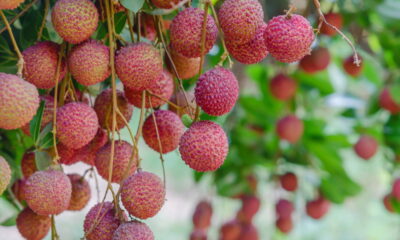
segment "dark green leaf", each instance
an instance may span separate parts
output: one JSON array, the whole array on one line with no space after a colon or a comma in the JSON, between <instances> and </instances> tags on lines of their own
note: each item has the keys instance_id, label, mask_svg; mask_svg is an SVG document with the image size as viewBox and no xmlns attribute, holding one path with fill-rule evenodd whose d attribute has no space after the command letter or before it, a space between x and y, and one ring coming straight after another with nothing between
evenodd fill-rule
<instances>
[{"instance_id":1,"label":"dark green leaf","mask_svg":"<svg viewBox=\"0 0 400 240\"><path fill-rule=\"evenodd\" d=\"M38 139L40 131L42 118L45 106L45 101L41 101L38 109L36 114L30 123L30 133L36 145L38 143Z\"/></svg>"}]
</instances>

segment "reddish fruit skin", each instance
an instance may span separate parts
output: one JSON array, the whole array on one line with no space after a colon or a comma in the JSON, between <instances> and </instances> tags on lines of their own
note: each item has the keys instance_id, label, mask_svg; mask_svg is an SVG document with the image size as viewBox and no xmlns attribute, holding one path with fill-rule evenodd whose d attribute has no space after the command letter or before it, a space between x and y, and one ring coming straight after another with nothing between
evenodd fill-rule
<instances>
[{"instance_id":1,"label":"reddish fruit skin","mask_svg":"<svg viewBox=\"0 0 400 240\"><path fill-rule=\"evenodd\" d=\"M196 229L194 230L193 231L190 236L190 240L207 240L207 232L206 232L203 230Z\"/></svg>"},{"instance_id":2,"label":"reddish fruit skin","mask_svg":"<svg viewBox=\"0 0 400 240\"><path fill-rule=\"evenodd\" d=\"M165 9L169 9L173 7L173 6L178 4L181 0L151 0L151 1L156 7Z\"/></svg>"},{"instance_id":3,"label":"reddish fruit skin","mask_svg":"<svg viewBox=\"0 0 400 240\"><path fill-rule=\"evenodd\" d=\"M197 82L195 89L195 93L196 103L208 114L214 116L220 116L225 114L231 111L235 104L238 98L239 92L239 87L238 82L234 74L229 70L221 67L217 67L202 74Z\"/></svg>"},{"instance_id":4,"label":"reddish fruit skin","mask_svg":"<svg viewBox=\"0 0 400 240\"><path fill-rule=\"evenodd\" d=\"M146 219L152 217L157 214L164 204L165 198L165 190L164 185L160 178L154 174L147 172L141 171L132 175L123 182L121 193L121 200L124 206L129 213L134 216L141 219Z\"/></svg>"},{"instance_id":5,"label":"reddish fruit skin","mask_svg":"<svg viewBox=\"0 0 400 240\"><path fill-rule=\"evenodd\" d=\"M10 182L11 178L11 170L9 165L5 159L1 156L0 157L0 195L4 192Z\"/></svg>"},{"instance_id":6,"label":"reddish fruit skin","mask_svg":"<svg viewBox=\"0 0 400 240\"><path fill-rule=\"evenodd\" d=\"M24 201L25 201L24 188L24 187L26 180L24 179L19 179L15 181L11 188L13 193L16 198L20 203Z\"/></svg>"},{"instance_id":7,"label":"reddish fruit skin","mask_svg":"<svg viewBox=\"0 0 400 240\"><path fill-rule=\"evenodd\" d=\"M68 57L68 68L74 78L81 84L87 86L93 85L101 82L108 78L111 73L109 63L110 59L109 48L100 42L93 40L89 40L81 44L74 46L71 51Z\"/></svg>"},{"instance_id":8,"label":"reddish fruit skin","mask_svg":"<svg viewBox=\"0 0 400 240\"><path fill-rule=\"evenodd\" d=\"M57 128L57 137L60 141L62 143L68 147L74 149L78 149L84 146L90 142L95 136L97 132L98 128L98 118L95 111L89 106L83 103L77 102L74 102L67 104L58 109L57 114L56 122Z\"/></svg>"},{"instance_id":9,"label":"reddish fruit skin","mask_svg":"<svg viewBox=\"0 0 400 240\"><path fill-rule=\"evenodd\" d=\"M105 130L99 129L94 139L87 145L86 145L82 148L77 150L76 153L75 158L79 161L81 161L89 165L93 166L95 165L95 161L96 155L98 150L102 147L108 142L108 138L107 134Z\"/></svg>"},{"instance_id":10,"label":"reddish fruit skin","mask_svg":"<svg viewBox=\"0 0 400 240\"><path fill-rule=\"evenodd\" d=\"M387 194L383 199L383 203L387 211L391 213L395 212L393 206L391 202L392 200L392 196L389 194Z\"/></svg>"},{"instance_id":11,"label":"reddish fruit skin","mask_svg":"<svg viewBox=\"0 0 400 240\"><path fill-rule=\"evenodd\" d=\"M327 22L334 26L340 30L341 29L343 25L343 21L342 17L339 13L335 13L331 12L324 15ZM333 36L337 34L337 32L331 27L324 23L323 23L320 30L320 33L323 34L330 36Z\"/></svg>"},{"instance_id":12,"label":"reddish fruit skin","mask_svg":"<svg viewBox=\"0 0 400 240\"><path fill-rule=\"evenodd\" d=\"M163 98L163 99L158 98L160 97L146 95L145 104L145 108L156 108L166 103L164 99L168 99L173 95L174 85L172 77L167 71L163 71L158 80L151 85L147 87L147 90L152 93ZM138 91L125 87L125 95L129 102L138 108L141 108L142 102L142 91Z\"/></svg>"},{"instance_id":13,"label":"reddish fruit skin","mask_svg":"<svg viewBox=\"0 0 400 240\"><path fill-rule=\"evenodd\" d=\"M21 170L23 174L24 177L27 178L37 171L36 163L35 160L35 156L33 152L29 152L31 153L25 153L21 161Z\"/></svg>"},{"instance_id":14,"label":"reddish fruit skin","mask_svg":"<svg viewBox=\"0 0 400 240\"><path fill-rule=\"evenodd\" d=\"M51 16L53 25L58 34L65 40L70 43L75 44L81 43L89 38L95 31L98 25L99 15L96 7L91 1L87 0L58 0L52 10L52 14Z\"/></svg>"},{"instance_id":15,"label":"reddish fruit skin","mask_svg":"<svg viewBox=\"0 0 400 240\"><path fill-rule=\"evenodd\" d=\"M388 111L392 114L398 114L400 111L400 104L396 103L392 97L390 91L386 86L381 93L379 97L379 104L380 106Z\"/></svg>"},{"instance_id":16,"label":"reddish fruit skin","mask_svg":"<svg viewBox=\"0 0 400 240\"><path fill-rule=\"evenodd\" d=\"M220 22L224 35L228 41L233 40L238 44L243 44L251 41L256 34L257 30L263 23L263 19L264 15L262 7L258 0L227 0L222 4L218 14L218 18Z\"/></svg>"},{"instance_id":17,"label":"reddish fruit skin","mask_svg":"<svg viewBox=\"0 0 400 240\"><path fill-rule=\"evenodd\" d=\"M23 211L20 212L16 220L16 224L19 232L25 239L32 240L42 240L48 233L50 229L51 225L51 221L50 216L43 216L39 215L34 212L27 206Z\"/></svg>"},{"instance_id":18,"label":"reddish fruit skin","mask_svg":"<svg viewBox=\"0 0 400 240\"><path fill-rule=\"evenodd\" d=\"M397 178L394 182L392 188L392 190L391 195L398 201L400 201L400 178Z\"/></svg>"},{"instance_id":19,"label":"reddish fruit skin","mask_svg":"<svg viewBox=\"0 0 400 240\"><path fill-rule=\"evenodd\" d=\"M228 222L224 224L223 224L220 230L220 240L238 240L238 238L241 232L241 227L240 223L236 220L232 220Z\"/></svg>"},{"instance_id":20,"label":"reddish fruit skin","mask_svg":"<svg viewBox=\"0 0 400 240\"><path fill-rule=\"evenodd\" d=\"M178 115L170 111L164 110L157 110L155 112L146 119L143 125L143 137L147 145L154 150L161 153L166 153L170 152L174 150L178 147L180 139L184 132L185 127L182 122ZM160 147L160 142L161 144L161 150Z\"/></svg>"},{"instance_id":21,"label":"reddish fruit skin","mask_svg":"<svg viewBox=\"0 0 400 240\"><path fill-rule=\"evenodd\" d=\"M122 48L117 53L115 64L116 72L125 87L129 88L135 91L140 91L144 90L148 87L152 86L160 77L162 73L162 69L163 65L161 56L159 51L151 45L147 43L138 43L136 44L132 44Z\"/></svg>"},{"instance_id":22,"label":"reddish fruit skin","mask_svg":"<svg viewBox=\"0 0 400 240\"><path fill-rule=\"evenodd\" d=\"M192 58L188 58L184 56L176 51L171 47L170 48L170 52L171 58L175 66L177 73L178 71L179 78L184 79L188 79L193 77L197 75L199 71L200 65L200 57ZM176 74L171 63L169 57L167 63L170 72L174 75L176 75Z\"/></svg>"},{"instance_id":23,"label":"reddish fruit skin","mask_svg":"<svg viewBox=\"0 0 400 240\"><path fill-rule=\"evenodd\" d=\"M129 164L132 154L133 149L130 143L122 140L118 140L120 141L115 141L114 152L113 169L112 174L111 181L115 183L120 183L123 179L126 171L127 176L132 174L136 171L137 165L138 160L136 155L131 163L130 169L127 173L126 170L128 168ZM109 177L109 164L111 153L111 141L105 145L105 146L98 150L95 161L95 165L98 172L100 176L102 176L107 181Z\"/></svg>"},{"instance_id":24,"label":"reddish fruit skin","mask_svg":"<svg viewBox=\"0 0 400 240\"><path fill-rule=\"evenodd\" d=\"M265 42L264 37L264 33L268 25L264 23L259 26L253 38L249 42L243 43L236 43L236 39L228 40L226 42L226 46L230 54L238 61L244 64L254 64L260 62L268 55L268 51Z\"/></svg>"},{"instance_id":25,"label":"reddish fruit skin","mask_svg":"<svg viewBox=\"0 0 400 240\"><path fill-rule=\"evenodd\" d=\"M179 150L183 161L191 168L199 172L214 171L218 169L223 163L228 153L228 139L223 129L216 123L209 121L200 121L193 124L181 137L179 145Z\"/></svg>"},{"instance_id":26,"label":"reddish fruit skin","mask_svg":"<svg viewBox=\"0 0 400 240\"><path fill-rule=\"evenodd\" d=\"M63 172L54 170L47 170L45 171L39 171L35 173L28 178L24 187L24 191L27 204L34 212L40 215L54 215L58 214L62 212L68 208L71 197L72 188L71 183L68 177Z\"/></svg>"},{"instance_id":27,"label":"reddish fruit skin","mask_svg":"<svg viewBox=\"0 0 400 240\"><path fill-rule=\"evenodd\" d=\"M323 197L319 197L318 199L311 201L307 202L306 207L306 211L309 216L315 219L321 219L328 211L330 207L330 202L324 198Z\"/></svg>"},{"instance_id":28,"label":"reddish fruit skin","mask_svg":"<svg viewBox=\"0 0 400 240\"><path fill-rule=\"evenodd\" d=\"M257 240L259 239L258 232L256 228L253 224L249 223L251 224L242 224L241 228L241 232L239 238L237 239L242 240Z\"/></svg>"},{"instance_id":29,"label":"reddish fruit skin","mask_svg":"<svg viewBox=\"0 0 400 240\"><path fill-rule=\"evenodd\" d=\"M354 150L358 156L366 160L370 159L372 157L376 154L378 148L378 144L376 140L372 137L367 135L364 135L360 137L360 138L354 146Z\"/></svg>"},{"instance_id":30,"label":"reddish fruit skin","mask_svg":"<svg viewBox=\"0 0 400 240\"><path fill-rule=\"evenodd\" d=\"M205 230L209 228L211 224L212 213L213 213L211 204L209 202L205 201L201 201L197 205L192 218L193 224L195 229L201 230Z\"/></svg>"},{"instance_id":31,"label":"reddish fruit skin","mask_svg":"<svg viewBox=\"0 0 400 240\"><path fill-rule=\"evenodd\" d=\"M0 127L7 130L16 129L21 127L28 123L33 117L36 113L39 106L39 96L38 91L35 86L24 80L20 78L15 75L0 73Z\"/></svg>"},{"instance_id":32,"label":"reddish fruit skin","mask_svg":"<svg viewBox=\"0 0 400 240\"><path fill-rule=\"evenodd\" d=\"M53 97L49 95L44 95L46 96L40 96L40 101L44 101L45 102L45 106L42 117L41 125L41 129L43 129L47 124L53 120L54 103L54 99ZM21 129L26 135L30 136L30 124L28 121L28 123L24 125Z\"/></svg>"},{"instance_id":33,"label":"reddish fruit skin","mask_svg":"<svg viewBox=\"0 0 400 240\"><path fill-rule=\"evenodd\" d=\"M75 149L70 148L65 145L61 143L58 143L57 146L58 154L60 158L59 161L62 164L67 165L71 165L76 163L80 160L76 158L75 158L77 150Z\"/></svg>"},{"instance_id":34,"label":"reddish fruit skin","mask_svg":"<svg viewBox=\"0 0 400 240\"><path fill-rule=\"evenodd\" d=\"M49 41L43 41L45 42L40 42L30 47L23 51L24 64L23 73L23 78L27 81L33 84L38 88L45 89L52 89L55 85L55 78L57 70L60 47L60 45ZM63 79L65 75L67 70L66 65L64 60L62 60L61 65L58 82Z\"/></svg>"},{"instance_id":35,"label":"reddish fruit skin","mask_svg":"<svg viewBox=\"0 0 400 240\"><path fill-rule=\"evenodd\" d=\"M282 15L275 17L268 22L268 25L264 35L266 45L269 52L275 59L281 62L288 63L295 62L300 60L311 52L311 45L314 40L314 36L313 29L307 19L300 15L292 14L290 18L286 17L286 15Z\"/></svg>"},{"instance_id":36,"label":"reddish fruit skin","mask_svg":"<svg viewBox=\"0 0 400 240\"><path fill-rule=\"evenodd\" d=\"M9 9L11 10L17 8L20 4L24 2L26 0L2 0L0 3L0 9Z\"/></svg>"},{"instance_id":37,"label":"reddish fruit skin","mask_svg":"<svg viewBox=\"0 0 400 240\"><path fill-rule=\"evenodd\" d=\"M112 129L112 90L113 89L109 88L100 93L96 98L94 106L94 109L98 117L99 121L99 125L104 129ZM132 116L133 110L133 106L129 104L127 99L125 96L123 91L117 90L117 105L119 110L125 118L128 123ZM119 130L125 127L125 122L117 113L116 122L116 130Z\"/></svg>"},{"instance_id":38,"label":"reddish fruit skin","mask_svg":"<svg viewBox=\"0 0 400 240\"><path fill-rule=\"evenodd\" d=\"M170 36L171 46L178 52L184 56L190 58L195 58L204 55L210 51L216 41L217 35L218 30L216 25L212 16L208 15L207 14L206 33L203 52L201 50L201 44L202 28L204 16L204 11L198 8L194 8L190 7L180 12L173 20L170 27Z\"/></svg>"},{"instance_id":39,"label":"reddish fruit skin","mask_svg":"<svg viewBox=\"0 0 400 240\"><path fill-rule=\"evenodd\" d=\"M121 224L115 232L114 232L112 240L154 240L154 236L153 233L149 227L144 223L137 221L131 221L133 222L128 222Z\"/></svg>"},{"instance_id":40,"label":"reddish fruit skin","mask_svg":"<svg viewBox=\"0 0 400 240\"><path fill-rule=\"evenodd\" d=\"M252 220L260 208L260 201L258 197L251 195L245 195L241 197L242 202L242 206L240 210L238 211L237 218L240 222L245 223L247 224L252 222Z\"/></svg>"},{"instance_id":41,"label":"reddish fruit skin","mask_svg":"<svg viewBox=\"0 0 400 240\"><path fill-rule=\"evenodd\" d=\"M287 234L292 231L293 227L293 223L291 217L283 218L284 217L279 217L276 221L276 227L283 233Z\"/></svg>"},{"instance_id":42,"label":"reddish fruit skin","mask_svg":"<svg viewBox=\"0 0 400 240\"><path fill-rule=\"evenodd\" d=\"M279 120L277 124L277 133L280 138L289 142L290 143L295 143L301 138L303 134L304 128L303 122L295 116L293 115L289 115Z\"/></svg>"},{"instance_id":43,"label":"reddish fruit skin","mask_svg":"<svg viewBox=\"0 0 400 240\"><path fill-rule=\"evenodd\" d=\"M289 201L285 199L281 199L277 202L276 206L275 211L276 209L276 214L281 218L285 219L290 218L294 210L294 206L293 206L292 202Z\"/></svg>"},{"instance_id":44,"label":"reddish fruit skin","mask_svg":"<svg viewBox=\"0 0 400 240\"><path fill-rule=\"evenodd\" d=\"M281 176L280 177L280 183L282 187L283 188L288 191L296 191L298 187L298 181L297 177L294 173L290 172L288 172Z\"/></svg>"},{"instance_id":45,"label":"reddish fruit skin","mask_svg":"<svg viewBox=\"0 0 400 240\"><path fill-rule=\"evenodd\" d=\"M354 56L352 55L345 59L345 60L343 63L343 67L346 72L350 75L354 77L356 77L360 75L363 69L363 65L362 58L359 56L358 56L361 61L360 65L358 67L354 62Z\"/></svg>"},{"instance_id":46,"label":"reddish fruit skin","mask_svg":"<svg viewBox=\"0 0 400 240\"><path fill-rule=\"evenodd\" d=\"M114 232L117 230L121 223L121 222L115 212L113 203L109 202L105 202L103 203L99 203L92 207L86 216L84 222L84 232L87 234L86 237L89 240L112 240ZM97 225L92 229L93 224L97 223ZM124 218L127 218L125 214L123 214Z\"/></svg>"},{"instance_id":47,"label":"reddish fruit skin","mask_svg":"<svg viewBox=\"0 0 400 240\"><path fill-rule=\"evenodd\" d=\"M69 174L67 175L71 182L72 190L71 199L69 205L68 210L77 211L82 209L86 206L89 201L91 196L91 192L89 184L83 177L77 174Z\"/></svg>"},{"instance_id":48,"label":"reddish fruit skin","mask_svg":"<svg viewBox=\"0 0 400 240\"><path fill-rule=\"evenodd\" d=\"M292 98L295 94L297 89L297 85L296 81L289 77L283 74L279 74L274 77L271 80L269 84L270 90L272 95L277 99L282 101L286 101Z\"/></svg>"},{"instance_id":49,"label":"reddish fruit skin","mask_svg":"<svg viewBox=\"0 0 400 240\"><path fill-rule=\"evenodd\" d=\"M310 55L307 55L300 60L299 67L305 72L310 74L314 74L321 71L325 70L328 66L330 64L331 58L329 51L327 48L319 47L312 51Z\"/></svg>"}]
</instances>

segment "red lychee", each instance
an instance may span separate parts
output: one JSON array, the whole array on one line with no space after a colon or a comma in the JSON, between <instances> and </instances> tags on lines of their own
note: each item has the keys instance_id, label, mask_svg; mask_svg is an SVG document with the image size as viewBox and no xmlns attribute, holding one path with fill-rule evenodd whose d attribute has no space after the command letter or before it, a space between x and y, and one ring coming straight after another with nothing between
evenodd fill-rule
<instances>
[{"instance_id":1,"label":"red lychee","mask_svg":"<svg viewBox=\"0 0 400 240\"><path fill-rule=\"evenodd\" d=\"M224 224L223 224L220 230L220 240L238 240L241 230L241 226L239 222L236 220L232 220L228 222Z\"/></svg>"},{"instance_id":2,"label":"red lychee","mask_svg":"<svg viewBox=\"0 0 400 240\"><path fill-rule=\"evenodd\" d=\"M16 220L16 225L20 233L25 239L32 240L42 240L48 233L50 229L51 225L51 220L50 216L45 216L39 215L34 212L27 206L23 211L20 212Z\"/></svg>"},{"instance_id":3,"label":"red lychee","mask_svg":"<svg viewBox=\"0 0 400 240\"><path fill-rule=\"evenodd\" d=\"M26 181L25 179L19 179L15 181L11 188L14 195L19 202L25 201L24 188Z\"/></svg>"},{"instance_id":4,"label":"red lychee","mask_svg":"<svg viewBox=\"0 0 400 240\"><path fill-rule=\"evenodd\" d=\"M354 77L356 77L360 75L363 69L363 64L361 56L358 56L358 57L361 61L360 65L358 67L354 61L354 55L352 55L350 56L344 60L343 65L344 70L350 75Z\"/></svg>"},{"instance_id":5,"label":"red lychee","mask_svg":"<svg viewBox=\"0 0 400 240\"><path fill-rule=\"evenodd\" d=\"M67 175L71 182L72 190L71 198L68 209L69 210L77 211L82 209L86 206L89 201L91 196L91 192L89 184L83 177L78 174L69 174Z\"/></svg>"},{"instance_id":6,"label":"red lychee","mask_svg":"<svg viewBox=\"0 0 400 240\"><path fill-rule=\"evenodd\" d=\"M191 78L195 76L199 73L200 63L200 57L192 58L188 58L184 56L176 51L171 47L169 53L170 51L171 58L177 71L180 79L187 79ZM170 72L175 76L176 74L170 61L170 59L168 59L167 64Z\"/></svg>"},{"instance_id":7,"label":"red lychee","mask_svg":"<svg viewBox=\"0 0 400 240\"><path fill-rule=\"evenodd\" d=\"M21 161L21 170L23 174L24 177L27 178L37 171L37 168L35 158L35 154L32 152L28 152L30 153L25 153Z\"/></svg>"},{"instance_id":8,"label":"red lychee","mask_svg":"<svg viewBox=\"0 0 400 240\"><path fill-rule=\"evenodd\" d=\"M259 240L259 237L257 229L252 223L248 223L250 224L242 224L241 227L241 231L240 235L238 239L241 240Z\"/></svg>"},{"instance_id":9,"label":"red lychee","mask_svg":"<svg viewBox=\"0 0 400 240\"><path fill-rule=\"evenodd\" d=\"M298 187L298 181L297 177L294 173L290 172L288 172L281 176L280 176L279 180L282 187L283 188L288 191L296 191Z\"/></svg>"},{"instance_id":10,"label":"red lychee","mask_svg":"<svg viewBox=\"0 0 400 240\"><path fill-rule=\"evenodd\" d=\"M397 178L394 182L392 188L392 190L391 195L398 201L400 201L400 178Z\"/></svg>"},{"instance_id":11,"label":"red lychee","mask_svg":"<svg viewBox=\"0 0 400 240\"><path fill-rule=\"evenodd\" d=\"M0 3L0 9L13 9L17 8L20 4L24 2L26 0L2 0Z\"/></svg>"},{"instance_id":12,"label":"red lychee","mask_svg":"<svg viewBox=\"0 0 400 240\"><path fill-rule=\"evenodd\" d=\"M175 112L177 114L181 117L185 114L189 115L193 120L195 117L196 105L194 93L193 91L189 91L183 92L184 91L180 91L176 93L171 97L170 101L180 107L180 109L178 109L172 105L168 105L168 109L171 111Z\"/></svg>"},{"instance_id":13,"label":"red lychee","mask_svg":"<svg viewBox=\"0 0 400 240\"><path fill-rule=\"evenodd\" d=\"M61 143L58 143L57 146L58 154L60 158L59 161L59 163L67 165L71 165L76 163L80 160L75 157L76 155L77 149L72 149Z\"/></svg>"},{"instance_id":14,"label":"red lychee","mask_svg":"<svg viewBox=\"0 0 400 240\"><path fill-rule=\"evenodd\" d=\"M302 121L294 115L288 115L278 121L276 129L277 133L281 140L282 139L287 141L290 143L295 143L302 137L304 129L304 126Z\"/></svg>"},{"instance_id":15,"label":"red lychee","mask_svg":"<svg viewBox=\"0 0 400 240\"><path fill-rule=\"evenodd\" d=\"M279 217L276 221L276 227L283 233L288 234L293 228L293 224L292 219L290 216L286 218L282 217Z\"/></svg>"},{"instance_id":16,"label":"red lychee","mask_svg":"<svg viewBox=\"0 0 400 240\"><path fill-rule=\"evenodd\" d=\"M281 218L285 218L283 219L290 218L294 210L294 208L293 203L288 200L284 199L280 199L276 204L275 208L276 212L276 214Z\"/></svg>"},{"instance_id":17,"label":"red lychee","mask_svg":"<svg viewBox=\"0 0 400 240\"><path fill-rule=\"evenodd\" d=\"M193 124L181 137L179 146L179 150L183 161L193 169L200 172L214 171L222 165L228 153L228 139L223 129L216 123L209 121L200 121Z\"/></svg>"},{"instance_id":18,"label":"red lychee","mask_svg":"<svg viewBox=\"0 0 400 240\"><path fill-rule=\"evenodd\" d=\"M203 230L199 229L194 229L191 234L190 236L190 240L207 240L207 232Z\"/></svg>"},{"instance_id":19,"label":"red lychee","mask_svg":"<svg viewBox=\"0 0 400 240\"><path fill-rule=\"evenodd\" d=\"M112 240L154 240L154 236L153 233L149 227L144 223L137 221L133 221L129 222L126 222L120 225L114 233L113 236Z\"/></svg>"},{"instance_id":20,"label":"red lychee","mask_svg":"<svg viewBox=\"0 0 400 240\"><path fill-rule=\"evenodd\" d=\"M328 66L330 64L331 58L330 54L328 49L323 47L319 47L311 51L311 55L307 55L301 59L299 63L299 67L305 72L311 74L312 74L325 70Z\"/></svg>"},{"instance_id":21,"label":"red lychee","mask_svg":"<svg viewBox=\"0 0 400 240\"><path fill-rule=\"evenodd\" d=\"M279 100L284 101L291 99L295 94L297 89L297 85L296 81L286 75L282 74L277 74L279 75L274 76L269 83L269 86L271 93L275 98Z\"/></svg>"},{"instance_id":22,"label":"red lychee","mask_svg":"<svg viewBox=\"0 0 400 240\"><path fill-rule=\"evenodd\" d=\"M393 213L394 211L394 209L391 201L393 200L391 195L389 194L387 194L383 199L383 203L387 211L390 211L388 212Z\"/></svg>"},{"instance_id":23,"label":"red lychee","mask_svg":"<svg viewBox=\"0 0 400 240\"><path fill-rule=\"evenodd\" d=\"M307 202L306 207L306 211L309 216L315 219L319 219L323 217L328 211L330 207L330 202L321 196L320 197L314 200Z\"/></svg>"},{"instance_id":24,"label":"red lychee","mask_svg":"<svg viewBox=\"0 0 400 240\"><path fill-rule=\"evenodd\" d=\"M75 158L79 161L81 161L89 165L93 166L95 165L95 161L96 155L98 150L105 145L108 141L108 137L106 131L102 129L99 129L94 139L87 145L76 151Z\"/></svg>"},{"instance_id":25,"label":"red lychee","mask_svg":"<svg viewBox=\"0 0 400 240\"><path fill-rule=\"evenodd\" d=\"M367 135L362 135L354 146L354 150L358 156L366 160L367 160L374 156L376 153L378 149L378 144L376 140L372 137Z\"/></svg>"},{"instance_id":26,"label":"red lychee","mask_svg":"<svg viewBox=\"0 0 400 240\"><path fill-rule=\"evenodd\" d=\"M179 3L182 0L151 0L151 1L156 7L160 8L167 9L171 8Z\"/></svg>"},{"instance_id":27,"label":"red lychee","mask_svg":"<svg viewBox=\"0 0 400 240\"><path fill-rule=\"evenodd\" d=\"M388 87L385 87L381 93L379 97L379 105L383 108L390 112L392 114L396 114L400 112L400 104L396 102L395 101L391 95L390 91Z\"/></svg>"},{"instance_id":28,"label":"red lychee","mask_svg":"<svg viewBox=\"0 0 400 240\"><path fill-rule=\"evenodd\" d=\"M0 157L0 195L4 192L10 182L11 178L11 170L9 165L7 161L1 156Z\"/></svg>"},{"instance_id":29,"label":"red lychee","mask_svg":"<svg viewBox=\"0 0 400 240\"><path fill-rule=\"evenodd\" d=\"M260 202L259 198L253 195L245 195L241 197L242 202L242 206L240 210L239 210L237 214L237 219L241 221L239 222L246 223L251 223L253 218L256 214L259 211L261 202Z\"/></svg>"},{"instance_id":30,"label":"red lychee","mask_svg":"<svg viewBox=\"0 0 400 240\"><path fill-rule=\"evenodd\" d=\"M213 213L211 204L207 201L201 201L197 205L192 218L193 224L195 229L204 230L208 229L210 227L211 223L212 213Z\"/></svg>"},{"instance_id":31,"label":"red lychee","mask_svg":"<svg viewBox=\"0 0 400 240\"><path fill-rule=\"evenodd\" d=\"M343 20L341 14L337 13L330 12L324 15L327 22L334 26L340 30L341 29L343 24ZM337 32L331 27L324 23L323 23L320 30L320 33L323 34L330 36L333 36L337 34Z\"/></svg>"}]
</instances>

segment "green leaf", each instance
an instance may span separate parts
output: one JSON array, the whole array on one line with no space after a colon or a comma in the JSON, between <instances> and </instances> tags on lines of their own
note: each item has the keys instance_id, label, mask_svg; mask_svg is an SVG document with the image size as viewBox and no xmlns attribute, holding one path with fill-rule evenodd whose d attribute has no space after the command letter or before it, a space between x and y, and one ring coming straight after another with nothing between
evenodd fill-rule
<instances>
[{"instance_id":1,"label":"green leaf","mask_svg":"<svg viewBox=\"0 0 400 240\"><path fill-rule=\"evenodd\" d=\"M145 1L143 0L122 0L120 1L123 6L133 12L136 13L142 8Z\"/></svg>"},{"instance_id":2,"label":"green leaf","mask_svg":"<svg viewBox=\"0 0 400 240\"><path fill-rule=\"evenodd\" d=\"M350 179L347 175L330 175L330 176L323 178L320 187L323 194L326 198L335 203L342 204L346 198L349 197L356 195L361 191L361 187L356 183Z\"/></svg>"},{"instance_id":3,"label":"green leaf","mask_svg":"<svg viewBox=\"0 0 400 240\"><path fill-rule=\"evenodd\" d=\"M38 170L46 170L52 163L52 159L50 155L46 152L40 151L35 151L35 158L36 166Z\"/></svg>"},{"instance_id":4,"label":"green leaf","mask_svg":"<svg viewBox=\"0 0 400 240\"><path fill-rule=\"evenodd\" d=\"M41 149L46 149L53 146L53 135L52 130L53 126L52 123L50 123L46 125L39 135L38 146Z\"/></svg>"},{"instance_id":5,"label":"green leaf","mask_svg":"<svg viewBox=\"0 0 400 240\"><path fill-rule=\"evenodd\" d=\"M1 223L0 225L5 226L15 226L16 224L16 219L18 215L15 215L2 222Z\"/></svg>"},{"instance_id":6,"label":"green leaf","mask_svg":"<svg viewBox=\"0 0 400 240\"><path fill-rule=\"evenodd\" d=\"M36 114L30 123L30 133L32 137L35 144L39 142L37 142L39 136L41 125L42 118L45 106L45 101L41 101L38 109Z\"/></svg>"},{"instance_id":7,"label":"green leaf","mask_svg":"<svg viewBox=\"0 0 400 240\"><path fill-rule=\"evenodd\" d=\"M194 171L194 179L196 183L200 182L200 181L203 177L205 174L204 172L200 172Z\"/></svg>"},{"instance_id":8,"label":"green leaf","mask_svg":"<svg viewBox=\"0 0 400 240\"><path fill-rule=\"evenodd\" d=\"M321 94L322 95L328 95L334 92L334 89L332 84L330 81L329 75L327 71L323 71L323 72L312 75L307 74L297 71L292 77L297 80L302 84L306 86L312 87L318 90Z\"/></svg>"},{"instance_id":9,"label":"green leaf","mask_svg":"<svg viewBox=\"0 0 400 240\"><path fill-rule=\"evenodd\" d=\"M188 128L190 127L193 121L193 120L188 114L184 114L181 118L183 124Z\"/></svg>"},{"instance_id":10,"label":"green leaf","mask_svg":"<svg viewBox=\"0 0 400 240\"><path fill-rule=\"evenodd\" d=\"M390 94L395 102L398 104L400 104L400 84L398 83L396 84L392 84L389 88Z\"/></svg>"}]
</instances>

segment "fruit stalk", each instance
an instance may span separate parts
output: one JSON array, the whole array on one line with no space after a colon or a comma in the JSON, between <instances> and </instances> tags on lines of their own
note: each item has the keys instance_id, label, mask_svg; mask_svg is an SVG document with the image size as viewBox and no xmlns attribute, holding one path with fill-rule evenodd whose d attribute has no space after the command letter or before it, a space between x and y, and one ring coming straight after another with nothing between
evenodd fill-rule
<instances>
[{"instance_id":1,"label":"fruit stalk","mask_svg":"<svg viewBox=\"0 0 400 240\"><path fill-rule=\"evenodd\" d=\"M50 0L45 0L45 9L42 22L38 33L38 37L37 39L39 42L42 36L43 30L45 26L46 22L46 17L47 17L50 5Z\"/></svg>"}]
</instances>

